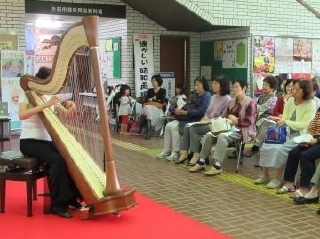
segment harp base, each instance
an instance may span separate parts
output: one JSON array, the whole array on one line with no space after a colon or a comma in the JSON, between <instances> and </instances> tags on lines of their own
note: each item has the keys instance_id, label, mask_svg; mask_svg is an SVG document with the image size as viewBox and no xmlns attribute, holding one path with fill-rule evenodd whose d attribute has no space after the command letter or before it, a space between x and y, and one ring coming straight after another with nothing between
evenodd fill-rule
<instances>
[{"instance_id":1,"label":"harp base","mask_svg":"<svg viewBox=\"0 0 320 239\"><path fill-rule=\"evenodd\" d=\"M104 198L99 201L96 202L88 205L90 209L89 209L88 213L84 219L90 219L96 216L107 214L111 214L112 213L116 215L119 215L121 211L129 209L138 204L137 203L134 194L135 190L129 189L125 189L121 195L109 196Z\"/></svg>"}]
</instances>

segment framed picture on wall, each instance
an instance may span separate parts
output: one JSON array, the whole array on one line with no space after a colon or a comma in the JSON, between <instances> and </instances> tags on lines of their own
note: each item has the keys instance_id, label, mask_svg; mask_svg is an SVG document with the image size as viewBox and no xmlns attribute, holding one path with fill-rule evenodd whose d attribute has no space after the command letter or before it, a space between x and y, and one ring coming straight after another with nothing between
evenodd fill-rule
<instances>
[{"instance_id":1,"label":"framed picture on wall","mask_svg":"<svg viewBox=\"0 0 320 239\"><path fill-rule=\"evenodd\" d=\"M0 51L5 50L18 50L18 39L17 34L13 33L12 34L8 33L0 33Z\"/></svg>"}]
</instances>

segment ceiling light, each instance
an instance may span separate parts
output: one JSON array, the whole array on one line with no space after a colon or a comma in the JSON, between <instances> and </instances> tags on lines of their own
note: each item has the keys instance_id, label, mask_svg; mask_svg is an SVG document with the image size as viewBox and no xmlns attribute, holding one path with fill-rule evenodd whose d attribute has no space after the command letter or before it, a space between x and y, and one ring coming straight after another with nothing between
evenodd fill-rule
<instances>
[{"instance_id":1,"label":"ceiling light","mask_svg":"<svg viewBox=\"0 0 320 239\"><path fill-rule=\"evenodd\" d=\"M40 28L60 28L62 26L62 22L60 21L43 20L36 20L35 27Z\"/></svg>"}]
</instances>

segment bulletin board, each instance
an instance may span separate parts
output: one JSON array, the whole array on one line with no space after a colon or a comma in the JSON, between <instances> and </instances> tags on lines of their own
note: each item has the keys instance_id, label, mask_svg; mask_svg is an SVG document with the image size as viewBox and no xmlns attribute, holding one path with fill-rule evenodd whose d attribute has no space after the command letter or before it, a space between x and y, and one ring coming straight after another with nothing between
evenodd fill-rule
<instances>
[{"instance_id":1,"label":"bulletin board","mask_svg":"<svg viewBox=\"0 0 320 239\"><path fill-rule=\"evenodd\" d=\"M297 79L301 78L310 79L314 76L320 76L320 39L314 39L299 37L281 36L264 36L258 35L253 37L252 41L253 43L253 81L256 86L255 93L261 92L263 80L268 75L286 75L288 78Z\"/></svg>"},{"instance_id":2,"label":"bulletin board","mask_svg":"<svg viewBox=\"0 0 320 239\"><path fill-rule=\"evenodd\" d=\"M119 37L114 37L116 38L111 38L100 40L99 43L100 52L102 53L102 57L103 67L105 67L107 78L121 78L121 38Z\"/></svg>"},{"instance_id":3,"label":"bulletin board","mask_svg":"<svg viewBox=\"0 0 320 239\"><path fill-rule=\"evenodd\" d=\"M254 64L253 68L253 72L259 74L259 73L280 74L290 74L292 78L298 78L303 77L309 79L313 75L320 74L320 39L316 39L293 37L257 36L253 36L253 60Z\"/></svg>"},{"instance_id":4,"label":"bulletin board","mask_svg":"<svg viewBox=\"0 0 320 239\"><path fill-rule=\"evenodd\" d=\"M204 73L207 78L212 78L218 75L224 74L228 77L230 81L237 79L247 79L248 75L248 71L247 67L236 67L233 63L227 62L222 61L223 51L223 45L222 41L205 41L200 43L200 66L203 71L199 73ZM231 68L227 68L229 64Z\"/></svg>"}]
</instances>

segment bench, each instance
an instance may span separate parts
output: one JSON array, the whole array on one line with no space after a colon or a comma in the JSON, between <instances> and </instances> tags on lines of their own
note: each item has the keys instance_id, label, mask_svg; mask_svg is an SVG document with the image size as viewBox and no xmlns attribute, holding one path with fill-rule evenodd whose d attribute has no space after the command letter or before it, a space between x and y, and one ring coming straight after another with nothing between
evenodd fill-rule
<instances>
[{"instance_id":1,"label":"bench","mask_svg":"<svg viewBox=\"0 0 320 239\"><path fill-rule=\"evenodd\" d=\"M39 162L36 158L26 157L15 158L11 159L4 156L4 151L0 156L0 166L4 166L5 170L0 171L0 213L5 213L5 204L6 182L7 180L16 181L21 181L26 182L27 200L27 216L30 217L32 216L32 199L37 201L37 180L45 177L46 175L43 164ZM44 212L47 213L46 207L44 207Z\"/></svg>"}]
</instances>

